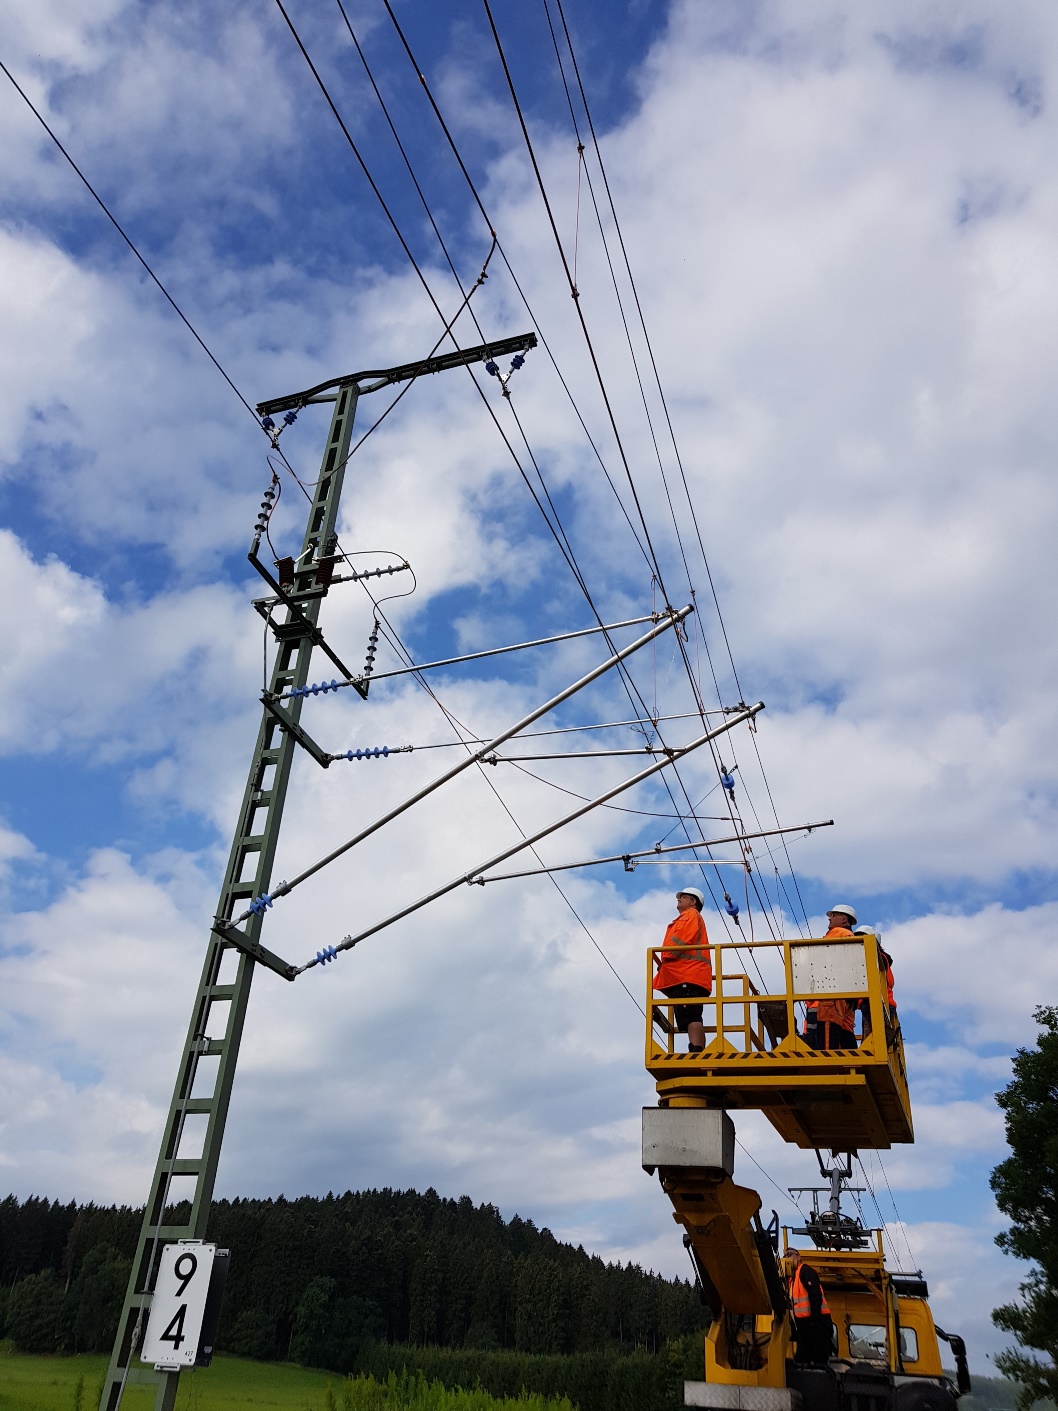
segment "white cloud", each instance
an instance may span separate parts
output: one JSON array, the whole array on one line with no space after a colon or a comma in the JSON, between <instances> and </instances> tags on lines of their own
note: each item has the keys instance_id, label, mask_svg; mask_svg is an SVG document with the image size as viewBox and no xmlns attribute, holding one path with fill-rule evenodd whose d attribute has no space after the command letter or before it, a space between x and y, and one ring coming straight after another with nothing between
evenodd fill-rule
<instances>
[{"instance_id":1,"label":"white cloud","mask_svg":"<svg viewBox=\"0 0 1058 1411\"><path fill-rule=\"evenodd\" d=\"M1045 100L1058 52L1049 10L819 4L679 5L639 76L640 107L602 142L746 693L769 700L759 740L784 820L836 817L840 826L796 847L798 869L843 893L973 885L971 900L888 928L901 1012L943 1024L908 1050L919 1143L884 1158L944 1320L993 1349L986 1309L1017 1276L988 1244L986 1173L1002 1152L1002 1120L991 1101L1035 1003L1054 990L1054 902L1011 910L1011 878L1023 869L1054 877L1056 653L1046 605L1055 599L1052 367L1056 324L1054 117ZM12 752L84 750L146 803L174 802L227 830L248 752L261 645L252 615L214 566L243 548L266 475L256 432L151 288L130 283L125 265L61 252L46 223L70 198L65 169L42 166L21 125L7 154L18 204L0 234L0 300L9 324L0 453L54 536L0 534L0 586L22 606L0 629L7 679L0 738ZM611 1252L684 1272L664 1201L638 1170L637 1109L653 1095L640 1066L640 1020L548 883L543 881L456 894L291 987L263 974L255 986L221 1181L232 1193L408 1181L501 1203ZM123 29L103 4L76 17L23 6L10 19L29 70L39 52L65 80L34 86L144 229L154 228L175 293L193 289L197 322L242 386L270 394L368 363L402 362L437 336L413 277L386 273L353 238L337 274L330 249L302 266L257 241L284 201L283 162L304 163L305 99L264 31L239 10L211 40L160 10ZM209 911L218 863L171 857L138 868L104 848L50 906L7 923L5 1169L16 1188L137 1200L145 1185ZM411 558L420 587L393 615L424 656L456 588L454 628L471 647L569 625L570 591L472 388L456 375L417 386L349 468L342 540ZM481 780L470 776L269 913L268 944L298 960L483 859L517 834ZM517 407L603 612L624 617L651 607L650 577L540 351L512 383ZM502 147L503 116L482 93L472 45L439 92L476 95L467 122L497 153L485 186L505 243L613 471L619 468L521 150ZM443 751L296 774L275 876L290 875L444 767ZM683 601L674 538L590 224L583 218L578 281L671 595ZM443 726L410 684L312 704L305 721L327 746L441 742ZM634 901L604 879L568 880L569 895L635 995L642 985L642 952L668 916L668 872ZM540 657L532 682L437 677L445 700L476 731L506 721L596 657L583 645ZM814 1180L811 1154L789 1152L762 1120L742 1119L739 1138L779 1184ZM630 845L631 815L599 814L545 850L552 861ZM575 212L574 150L539 123L533 134L566 231ZM358 667L371 621L366 602L333 594L325 608L327 637ZM491 775L526 828L574 801L499 768ZM176 579L165 591L115 587L112 558L159 546ZM497 267L475 301L489 330L522 328L525 319ZM306 413L282 445L312 480L322 414ZM564 787L592 793L623 770L618 762L552 772ZM741 736L738 801L766 802ZM686 708L665 652L656 671L662 705ZM303 512L291 494L276 515L276 536L288 547ZM918 1217L940 1190L960 1204L949 1226ZM611 682L589 699L612 719L628 714ZM703 606L726 703L737 696ZM30 861L29 843L3 834L7 866ZM779 1196L741 1156L739 1179ZM689 789L708 790L705 761L686 771ZM321 183L344 170L313 150ZM381 393L359 409L364 427L383 405ZM636 676L653 700L653 657Z\"/></svg>"}]
</instances>

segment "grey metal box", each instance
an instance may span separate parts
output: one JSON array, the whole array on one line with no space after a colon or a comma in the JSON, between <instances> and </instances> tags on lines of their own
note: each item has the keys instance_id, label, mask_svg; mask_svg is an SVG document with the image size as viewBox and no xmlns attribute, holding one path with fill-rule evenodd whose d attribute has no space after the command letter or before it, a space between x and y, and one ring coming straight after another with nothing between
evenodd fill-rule
<instances>
[{"instance_id":1,"label":"grey metal box","mask_svg":"<svg viewBox=\"0 0 1058 1411\"><path fill-rule=\"evenodd\" d=\"M794 993L858 992L867 990L867 979L863 943L860 937L850 941L838 941L823 945L792 945L790 949Z\"/></svg>"},{"instance_id":2,"label":"grey metal box","mask_svg":"<svg viewBox=\"0 0 1058 1411\"><path fill-rule=\"evenodd\" d=\"M800 1392L791 1388L756 1387L691 1381L685 1381L684 1386L684 1406L708 1409L712 1411L800 1411L802 1397Z\"/></svg>"},{"instance_id":3,"label":"grey metal box","mask_svg":"<svg viewBox=\"0 0 1058 1411\"><path fill-rule=\"evenodd\" d=\"M658 1167L692 1168L722 1171L729 1176L733 1175L735 1134L734 1126L727 1112L721 1109L648 1107L643 1109L642 1165L650 1174Z\"/></svg>"}]
</instances>

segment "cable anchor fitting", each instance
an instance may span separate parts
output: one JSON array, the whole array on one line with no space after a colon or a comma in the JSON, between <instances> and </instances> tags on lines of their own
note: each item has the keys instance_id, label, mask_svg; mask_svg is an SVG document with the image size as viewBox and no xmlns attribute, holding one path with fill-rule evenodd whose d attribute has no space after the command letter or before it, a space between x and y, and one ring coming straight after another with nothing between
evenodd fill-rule
<instances>
[{"instance_id":1,"label":"cable anchor fitting","mask_svg":"<svg viewBox=\"0 0 1058 1411\"><path fill-rule=\"evenodd\" d=\"M519 352L512 359L510 367L506 373L501 372L499 366L494 359L487 360L484 365L486 372L500 381L504 397L510 397L508 384L512 375L524 365L525 361L524 353Z\"/></svg>"},{"instance_id":2,"label":"cable anchor fitting","mask_svg":"<svg viewBox=\"0 0 1058 1411\"><path fill-rule=\"evenodd\" d=\"M261 427L268 435L274 449L279 449L279 439L284 429L296 421L299 409L291 409L284 414L283 425L277 428L274 419L268 415L261 418Z\"/></svg>"}]
</instances>

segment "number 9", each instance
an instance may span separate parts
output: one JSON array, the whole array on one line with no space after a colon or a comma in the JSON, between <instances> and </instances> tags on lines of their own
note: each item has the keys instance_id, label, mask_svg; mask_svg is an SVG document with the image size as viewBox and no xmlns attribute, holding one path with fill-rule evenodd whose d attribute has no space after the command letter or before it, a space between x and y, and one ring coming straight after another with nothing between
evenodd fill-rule
<instances>
[{"instance_id":1,"label":"number 9","mask_svg":"<svg viewBox=\"0 0 1058 1411\"><path fill-rule=\"evenodd\" d=\"M181 1282L177 1292L177 1298L183 1297L185 1290L197 1271L198 1263L196 1255L188 1251L180 1255L174 1263L174 1273ZM181 1267L189 1264L190 1267L185 1269Z\"/></svg>"}]
</instances>

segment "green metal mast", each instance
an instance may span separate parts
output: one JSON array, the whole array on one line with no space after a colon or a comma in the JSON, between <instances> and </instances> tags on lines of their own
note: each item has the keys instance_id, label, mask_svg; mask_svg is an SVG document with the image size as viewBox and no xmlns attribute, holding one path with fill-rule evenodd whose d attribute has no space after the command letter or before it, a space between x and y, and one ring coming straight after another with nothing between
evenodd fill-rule
<instances>
[{"instance_id":1,"label":"green metal mast","mask_svg":"<svg viewBox=\"0 0 1058 1411\"><path fill-rule=\"evenodd\" d=\"M146 1327L161 1249L173 1240L205 1238L253 974L258 962L291 981L295 969L260 944L264 907L254 912L241 929L230 923L255 900L268 892L295 748L299 743L325 768L330 760L299 726L302 697L280 707L276 698L308 683L313 648L319 646L348 679L352 675L324 641L317 625L321 604L328 590L333 562L329 565L358 397L382 387L536 346L531 334L388 369L360 372L257 407L263 418L318 402L335 402L325 452L312 499L293 584L278 584L257 557L262 527L260 523L249 557L277 594L265 611L278 647L213 927L207 949L137 1245L136 1253L99 1410L117 1411L127 1384L155 1386L154 1411L174 1411L180 1372L158 1372L138 1362L137 1355ZM199 1152L189 1151L188 1117L206 1122ZM172 1207L190 1198L187 1222L172 1223ZM275 621L270 612L278 604L287 620ZM193 1181L193 1193L179 1189Z\"/></svg>"}]
</instances>

